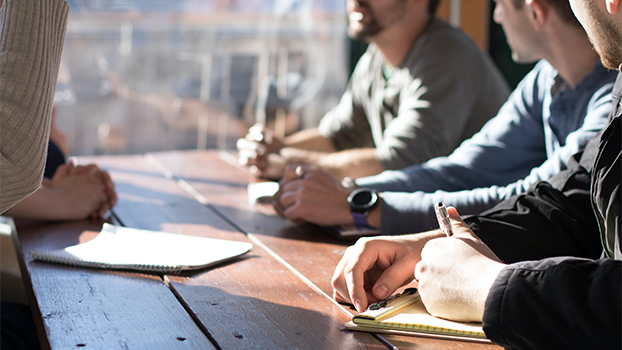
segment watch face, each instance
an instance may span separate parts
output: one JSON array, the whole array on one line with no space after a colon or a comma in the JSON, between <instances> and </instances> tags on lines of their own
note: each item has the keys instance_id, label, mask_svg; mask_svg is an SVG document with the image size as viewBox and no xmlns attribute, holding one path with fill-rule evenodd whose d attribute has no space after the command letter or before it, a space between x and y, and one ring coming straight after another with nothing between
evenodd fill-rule
<instances>
[{"instance_id":1,"label":"watch face","mask_svg":"<svg viewBox=\"0 0 622 350\"><path fill-rule=\"evenodd\" d=\"M370 208L374 206L377 201L378 197L376 191L368 189L361 188L356 190L352 192L348 198L348 201L351 207L351 210L357 212L364 212Z\"/></svg>"}]
</instances>

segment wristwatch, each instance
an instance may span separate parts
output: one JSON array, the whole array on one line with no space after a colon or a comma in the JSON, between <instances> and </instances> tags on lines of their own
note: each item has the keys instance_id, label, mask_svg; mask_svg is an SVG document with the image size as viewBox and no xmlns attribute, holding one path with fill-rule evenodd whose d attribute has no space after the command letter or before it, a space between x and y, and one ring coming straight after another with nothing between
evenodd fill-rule
<instances>
[{"instance_id":1,"label":"wristwatch","mask_svg":"<svg viewBox=\"0 0 622 350\"><path fill-rule=\"evenodd\" d=\"M348 203L349 203L354 223L357 229L362 229L369 228L367 220L367 216L371 210L378 203L378 195L376 190L365 188L358 188L351 192L347 199Z\"/></svg>"}]
</instances>

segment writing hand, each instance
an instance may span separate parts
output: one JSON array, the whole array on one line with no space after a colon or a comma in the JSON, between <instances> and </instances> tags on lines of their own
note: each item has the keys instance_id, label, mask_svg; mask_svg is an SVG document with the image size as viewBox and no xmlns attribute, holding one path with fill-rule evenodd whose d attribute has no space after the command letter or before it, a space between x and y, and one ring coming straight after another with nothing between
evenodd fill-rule
<instances>
[{"instance_id":1,"label":"writing hand","mask_svg":"<svg viewBox=\"0 0 622 350\"><path fill-rule=\"evenodd\" d=\"M279 155L279 151L284 147L284 143L279 139L275 137L272 131L259 124L254 124L245 137L238 139L237 144L238 152L238 159L241 164L249 166L254 174L259 177L276 180L280 179L285 168L286 163L284 159Z\"/></svg>"},{"instance_id":2,"label":"writing hand","mask_svg":"<svg viewBox=\"0 0 622 350\"><path fill-rule=\"evenodd\" d=\"M351 191L341 186L341 182L336 178L328 173L316 167L301 165L304 174L301 179L295 172L297 165L288 165L280 183L279 191L273 196L273 204L278 213L282 216L296 222L309 222L326 226L352 223L352 219L347 201L347 197Z\"/></svg>"},{"instance_id":3,"label":"writing hand","mask_svg":"<svg viewBox=\"0 0 622 350\"><path fill-rule=\"evenodd\" d=\"M421 253L421 261L416 265L415 272L420 296L427 310L432 314L439 317L460 321L482 321L485 303L488 293L498 274L505 265L501 263L497 256L470 230L467 224L463 222L455 208L449 207L448 211L452 225L454 236L447 238L440 238L429 241L424 247Z\"/></svg>"},{"instance_id":4,"label":"writing hand","mask_svg":"<svg viewBox=\"0 0 622 350\"><path fill-rule=\"evenodd\" d=\"M333 297L336 301L353 304L359 312L364 311L370 303L376 302L385 299L396 291L399 287L412 281L414 277L414 269L420 258L421 249L428 240L442 235L441 231L432 231L432 232L401 236L384 236L359 239L356 244L348 248L338 265L332 278Z\"/></svg>"}]
</instances>

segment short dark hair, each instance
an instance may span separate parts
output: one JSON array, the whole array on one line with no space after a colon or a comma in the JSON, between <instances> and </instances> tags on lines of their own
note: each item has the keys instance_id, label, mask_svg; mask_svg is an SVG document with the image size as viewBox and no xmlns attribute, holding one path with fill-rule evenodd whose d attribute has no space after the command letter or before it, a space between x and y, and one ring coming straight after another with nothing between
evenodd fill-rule
<instances>
[{"instance_id":1,"label":"short dark hair","mask_svg":"<svg viewBox=\"0 0 622 350\"><path fill-rule=\"evenodd\" d=\"M556 9L557 12L564 21L570 24L579 26L581 25L578 21L573 12L571 8L568 0L543 0ZM513 0L513 4L516 9L520 9L525 4L525 0Z\"/></svg>"},{"instance_id":2,"label":"short dark hair","mask_svg":"<svg viewBox=\"0 0 622 350\"><path fill-rule=\"evenodd\" d=\"M428 6L428 10L430 15L434 15L439 4L441 0L429 0Z\"/></svg>"}]
</instances>

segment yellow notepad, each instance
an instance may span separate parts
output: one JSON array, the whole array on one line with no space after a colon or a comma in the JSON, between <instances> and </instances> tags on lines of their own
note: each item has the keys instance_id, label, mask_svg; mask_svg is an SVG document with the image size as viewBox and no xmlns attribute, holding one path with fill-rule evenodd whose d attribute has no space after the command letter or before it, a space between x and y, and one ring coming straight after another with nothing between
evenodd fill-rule
<instances>
[{"instance_id":1,"label":"yellow notepad","mask_svg":"<svg viewBox=\"0 0 622 350\"><path fill-rule=\"evenodd\" d=\"M375 332L404 333L422 334L443 336L472 338L487 341L480 323L464 323L451 321L435 317L429 314L422 303L419 295L415 288L411 288L402 293L382 302L372 305L364 312L353 317L352 321L346 324L346 329Z\"/></svg>"},{"instance_id":2,"label":"yellow notepad","mask_svg":"<svg viewBox=\"0 0 622 350\"><path fill-rule=\"evenodd\" d=\"M208 238L163 232L137 229L104 224L102 229L98 236L88 242L53 251L41 250L34 250L29 253L33 259L76 266L109 269L121 269L157 273L178 273L182 271L203 268L218 264L248 252L252 247L251 243Z\"/></svg>"}]
</instances>

